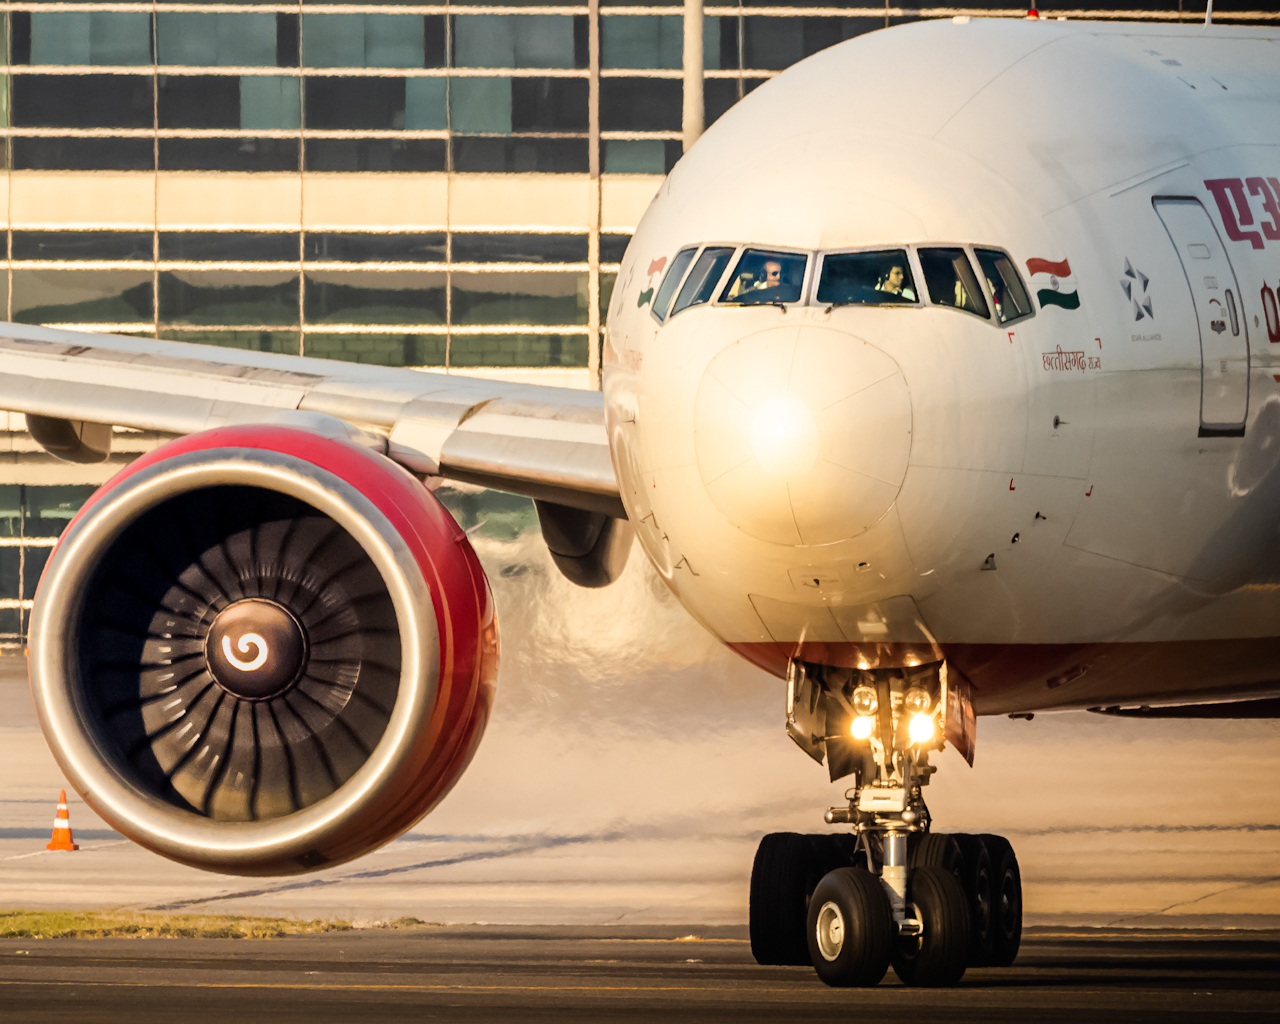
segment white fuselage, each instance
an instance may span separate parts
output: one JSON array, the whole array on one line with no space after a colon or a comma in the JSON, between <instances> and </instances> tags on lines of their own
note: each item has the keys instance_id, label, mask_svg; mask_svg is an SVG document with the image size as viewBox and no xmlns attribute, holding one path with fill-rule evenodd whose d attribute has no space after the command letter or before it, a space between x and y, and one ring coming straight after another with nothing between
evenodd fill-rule
<instances>
[{"instance_id":1,"label":"white fuselage","mask_svg":"<svg viewBox=\"0 0 1280 1024\"><path fill-rule=\"evenodd\" d=\"M607 414L622 496L645 552L686 608L732 648L777 673L791 657L827 664L889 667L947 658L972 678L980 712L1258 692L1273 688L1280 649L1280 317L1270 296L1280 287L1280 30L948 20L879 31L822 52L760 88L714 125L665 182L629 246L613 295L603 364ZM712 294L725 295L743 246L809 256L800 299L777 306L704 302L657 320L654 297L680 249L711 245L735 250ZM979 316L928 297L921 249L961 248L976 270L974 247L1007 252L1032 296L1033 315ZM822 253L901 249L918 303L834 305L817 297ZM988 313L999 300L978 270Z\"/></svg>"}]
</instances>

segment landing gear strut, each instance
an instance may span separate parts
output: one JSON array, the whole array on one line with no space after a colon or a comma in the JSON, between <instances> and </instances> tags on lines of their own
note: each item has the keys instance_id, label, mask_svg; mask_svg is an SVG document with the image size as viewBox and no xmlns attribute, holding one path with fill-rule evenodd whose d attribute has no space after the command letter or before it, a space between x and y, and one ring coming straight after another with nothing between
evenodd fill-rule
<instances>
[{"instance_id":1,"label":"landing gear strut","mask_svg":"<svg viewBox=\"0 0 1280 1024\"><path fill-rule=\"evenodd\" d=\"M949 738L972 763L973 726L966 685L949 674L944 663L902 669L852 670L793 663L788 682L788 732L815 760L827 759L832 777L855 776L844 806L829 809L825 817L828 824L850 824L851 834L804 835L781 833L765 836L757 851L751 879L750 935L753 953L760 964L811 965L826 984L841 987L877 985L890 966L905 985L942 986L957 984L968 966L1008 966L1016 957L1021 936L1021 881L1015 854L1007 839L992 835L944 835L931 832L929 811L920 792L936 769L927 758Z\"/></svg>"}]
</instances>

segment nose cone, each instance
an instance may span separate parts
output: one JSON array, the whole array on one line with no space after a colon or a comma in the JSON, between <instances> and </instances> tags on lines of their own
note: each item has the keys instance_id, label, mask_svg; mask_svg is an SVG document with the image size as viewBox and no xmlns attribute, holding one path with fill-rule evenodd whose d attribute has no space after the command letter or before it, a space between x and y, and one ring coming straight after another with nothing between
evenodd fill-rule
<instances>
[{"instance_id":1,"label":"nose cone","mask_svg":"<svg viewBox=\"0 0 1280 1024\"><path fill-rule=\"evenodd\" d=\"M759 540L793 546L828 544L856 536L871 527L891 506L905 477L911 442L911 408L907 385L897 364L883 351L849 334L822 327L804 325L769 329L741 339L712 359L699 386L695 407L695 447L700 475L713 502L732 524Z\"/></svg>"}]
</instances>

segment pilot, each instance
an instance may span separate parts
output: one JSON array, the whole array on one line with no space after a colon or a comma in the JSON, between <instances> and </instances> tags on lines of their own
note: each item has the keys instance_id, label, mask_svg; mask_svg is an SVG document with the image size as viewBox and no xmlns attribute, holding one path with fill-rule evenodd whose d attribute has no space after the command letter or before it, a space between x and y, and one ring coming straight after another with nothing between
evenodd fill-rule
<instances>
[{"instance_id":1,"label":"pilot","mask_svg":"<svg viewBox=\"0 0 1280 1024\"><path fill-rule=\"evenodd\" d=\"M904 288L905 272L902 264L894 263L889 266L881 275L875 287L876 291L883 292L905 301L915 301L914 293L910 289Z\"/></svg>"},{"instance_id":2,"label":"pilot","mask_svg":"<svg viewBox=\"0 0 1280 1024\"><path fill-rule=\"evenodd\" d=\"M780 263L773 260L768 260L764 265L764 277L754 285L755 289L775 289L781 286L781 275L782 267Z\"/></svg>"}]
</instances>

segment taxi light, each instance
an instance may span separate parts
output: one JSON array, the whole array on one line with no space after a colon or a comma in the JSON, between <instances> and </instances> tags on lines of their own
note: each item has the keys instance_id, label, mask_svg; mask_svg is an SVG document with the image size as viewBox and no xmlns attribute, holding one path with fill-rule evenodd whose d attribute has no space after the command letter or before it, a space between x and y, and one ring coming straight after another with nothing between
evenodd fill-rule
<instances>
[{"instance_id":1,"label":"taxi light","mask_svg":"<svg viewBox=\"0 0 1280 1024\"><path fill-rule=\"evenodd\" d=\"M865 740L869 738L874 728L874 720L869 716L857 716L852 721L850 731L853 738L857 740Z\"/></svg>"},{"instance_id":2,"label":"taxi light","mask_svg":"<svg viewBox=\"0 0 1280 1024\"><path fill-rule=\"evenodd\" d=\"M904 695L904 705L908 713L916 713L923 714L931 711L932 701L927 691L919 687L910 687Z\"/></svg>"},{"instance_id":3,"label":"taxi light","mask_svg":"<svg viewBox=\"0 0 1280 1024\"><path fill-rule=\"evenodd\" d=\"M935 731L935 723L932 716L924 713L916 713L911 716L908 723L908 734L912 745L920 745L928 743L934 739Z\"/></svg>"},{"instance_id":4,"label":"taxi light","mask_svg":"<svg viewBox=\"0 0 1280 1024\"><path fill-rule=\"evenodd\" d=\"M869 686L863 685L856 688L852 696L851 704L855 714L866 716L872 715L876 711L878 704L877 696L875 690Z\"/></svg>"}]
</instances>

